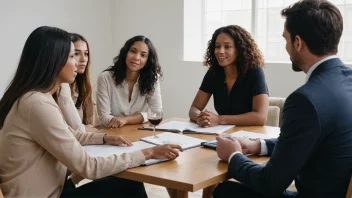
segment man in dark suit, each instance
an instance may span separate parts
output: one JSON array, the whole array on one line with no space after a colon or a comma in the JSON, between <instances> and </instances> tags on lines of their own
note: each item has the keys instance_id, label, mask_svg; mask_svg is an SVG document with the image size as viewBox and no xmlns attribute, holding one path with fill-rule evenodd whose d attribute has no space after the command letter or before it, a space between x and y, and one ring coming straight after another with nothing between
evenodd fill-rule
<instances>
[{"instance_id":1,"label":"man in dark suit","mask_svg":"<svg viewBox=\"0 0 352 198\"><path fill-rule=\"evenodd\" d=\"M291 94L287 99L284 106L281 133L278 139L273 139L250 141L251 140L218 137L217 153L222 160L229 161L228 176L240 182L225 181L219 184L212 195L216 198L221 197L294 197L344 198L352 173L352 68L346 67L336 55L343 28L343 22L341 14L337 8L328 1L318 0L302 0L285 9L280 14L286 18L283 36L286 40L286 49L292 62L293 71L303 71L307 74L306 83ZM259 165L252 162L245 154L255 154L267 155L271 158L266 165ZM287 187L294 181L298 192L286 191Z\"/></svg>"}]
</instances>

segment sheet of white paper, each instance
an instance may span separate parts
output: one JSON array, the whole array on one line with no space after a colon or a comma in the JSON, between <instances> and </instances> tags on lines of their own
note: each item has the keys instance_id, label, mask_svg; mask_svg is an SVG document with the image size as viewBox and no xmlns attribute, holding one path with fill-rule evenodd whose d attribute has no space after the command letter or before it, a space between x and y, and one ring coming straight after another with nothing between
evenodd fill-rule
<instances>
[{"instance_id":1,"label":"sheet of white paper","mask_svg":"<svg viewBox=\"0 0 352 198\"><path fill-rule=\"evenodd\" d=\"M145 141L156 145L171 144L175 144L180 145L183 149L187 149L195 147L200 146L201 142L203 142L206 140L191 137L184 135L175 133L165 132L163 133L157 134L158 138L153 137L155 136L150 136L142 138L140 139L143 141Z\"/></svg>"},{"instance_id":2,"label":"sheet of white paper","mask_svg":"<svg viewBox=\"0 0 352 198\"><path fill-rule=\"evenodd\" d=\"M192 128L189 128L194 131L203 133L218 134L222 133L236 126L232 125L219 125L211 127L201 127L196 124L195 125L194 123Z\"/></svg>"},{"instance_id":3,"label":"sheet of white paper","mask_svg":"<svg viewBox=\"0 0 352 198\"><path fill-rule=\"evenodd\" d=\"M83 146L83 147L90 156L97 157L107 157L115 154L118 155L125 153L127 153L148 148L155 146L155 145L146 142L140 141L136 141L138 142L132 142L133 146L129 147L123 147L111 145L87 145ZM145 161L145 164L158 163L156 162L166 161L164 160L154 159L150 159Z\"/></svg>"},{"instance_id":4,"label":"sheet of white paper","mask_svg":"<svg viewBox=\"0 0 352 198\"><path fill-rule=\"evenodd\" d=\"M181 133L184 129L191 128L194 124L189 122L173 121L169 121L171 122L167 122L156 127L158 129L175 129L180 131Z\"/></svg>"},{"instance_id":5,"label":"sheet of white paper","mask_svg":"<svg viewBox=\"0 0 352 198\"><path fill-rule=\"evenodd\" d=\"M268 136L264 134L251 132L241 130L230 134L228 135L231 135L233 137L253 139L264 139L269 138ZM211 143L216 142L218 141L215 140L210 141Z\"/></svg>"},{"instance_id":6,"label":"sheet of white paper","mask_svg":"<svg viewBox=\"0 0 352 198\"><path fill-rule=\"evenodd\" d=\"M155 128L158 129L165 129L163 130L171 129L175 129L181 131L186 130L190 130L195 132L204 133L215 134L219 134L228 130L236 126L232 125L219 125L212 127L206 127L206 128L198 126L197 124L188 122L176 121L171 121L160 125Z\"/></svg>"},{"instance_id":7,"label":"sheet of white paper","mask_svg":"<svg viewBox=\"0 0 352 198\"><path fill-rule=\"evenodd\" d=\"M239 131L229 134L233 137L247 138L254 139L261 139L270 138L266 135L261 133L257 133L245 131L240 130L242 131Z\"/></svg>"}]
</instances>

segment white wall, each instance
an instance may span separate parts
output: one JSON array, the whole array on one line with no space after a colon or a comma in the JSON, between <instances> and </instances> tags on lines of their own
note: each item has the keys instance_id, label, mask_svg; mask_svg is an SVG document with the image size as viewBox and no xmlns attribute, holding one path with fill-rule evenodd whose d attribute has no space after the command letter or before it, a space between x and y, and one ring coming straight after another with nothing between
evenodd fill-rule
<instances>
[{"instance_id":1,"label":"white wall","mask_svg":"<svg viewBox=\"0 0 352 198\"><path fill-rule=\"evenodd\" d=\"M101 67L109 65L114 52L112 50L112 43L113 37L111 23L111 0L45 0L0 0L0 58L1 62L0 67L0 96L2 96L9 82L12 78L18 63L20 55L26 39L35 28L45 25L58 27L70 32L75 32L84 35L89 41L91 48L91 53L93 57L92 64L92 76L93 82L96 82L97 74L101 71Z\"/></svg>"},{"instance_id":2,"label":"white wall","mask_svg":"<svg viewBox=\"0 0 352 198\"><path fill-rule=\"evenodd\" d=\"M43 25L57 26L69 31L83 34L90 42L93 61L92 68L92 80L94 85L99 73L108 67L126 40L136 35L142 34L150 38L157 49L164 74L164 79L161 84L165 118L174 117L187 117L189 107L199 87L206 70L200 62L183 62L183 0L93 0L52 0L48 1L42 0L0 0L0 58L1 62L0 67L0 94L1 96L13 74L26 38L37 27ZM267 64L265 71L268 85L271 96L287 97L292 91L304 83L305 74L292 72L290 64ZM213 109L213 103L212 98L207 108Z\"/></svg>"}]
</instances>

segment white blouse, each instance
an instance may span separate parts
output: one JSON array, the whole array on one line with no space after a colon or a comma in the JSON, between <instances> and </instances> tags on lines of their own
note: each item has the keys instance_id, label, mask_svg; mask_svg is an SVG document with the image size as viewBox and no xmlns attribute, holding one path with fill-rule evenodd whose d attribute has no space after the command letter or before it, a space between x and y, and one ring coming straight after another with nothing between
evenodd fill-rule
<instances>
[{"instance_id":1,"label":"white blouse","mask_svg":"<svg viewBox=\"0 0 352 198\"><path fill-rule=\"evenodd\" d=\"M101 126L107 126L112 118L115 116L123 116L132 115L140 113L144 117L144 122L148 121L147 116L147 110L148 106L151 108L162 108L162 103L160 87L159 80L155 83L154 88L154 92L142 96L140 93L139 85L138 81L134 84L130 103L129 99L128 83L124 80L121 84L117 86L113 77L113 73L109 71L103 71L98 77L96 96L97 110Z\"/></svg>"}]
</instances>

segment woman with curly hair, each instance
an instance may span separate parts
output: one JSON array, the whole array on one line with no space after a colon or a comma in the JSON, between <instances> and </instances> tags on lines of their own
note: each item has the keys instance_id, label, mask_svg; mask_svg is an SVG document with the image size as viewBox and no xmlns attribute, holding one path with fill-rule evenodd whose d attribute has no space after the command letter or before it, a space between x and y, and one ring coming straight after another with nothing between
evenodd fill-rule
<instances>
[{"instance_id":1,"label":"woman with curly hair","mask_svg":"<svg viewBox=\"0 0 352 198\"><path fill-rule=\"evenodd\" d=\"M136 124L148 121L146 112L148 107L151 108L162 108L162 102L160 90L159 78L162 74L156 50L151 41L147 38L143 36L136 36L126 41L126 42L121 49L119 55L114 58L114 64L100 74L98 78L97 89L97 109L100 121L102 126L110 128L122 127L127 124Z\"/></svg>"},{"instance_id":2,"label":"woman with curly hair","mask_svg":"<svg viewBox=\"0 0 352 198\"><path fill-rule=\"evenodd\" d=\"M264 63L262 55L252 37L246 30L239 26L235 25L223 27L216 30L208 43L208 47L205 56L204 65L210 68L205 76L196 96L189 111L189 115L192 120L197 122L198 125L204 127L219 125L262 125L266 122L268 110L268 92L262 67ZM214 99L214 105L218 115L214 113L204 109L212 95Z\"/></svg>"}]
</instances>

